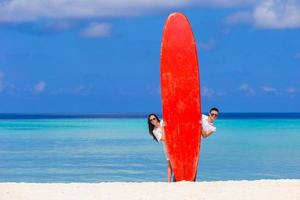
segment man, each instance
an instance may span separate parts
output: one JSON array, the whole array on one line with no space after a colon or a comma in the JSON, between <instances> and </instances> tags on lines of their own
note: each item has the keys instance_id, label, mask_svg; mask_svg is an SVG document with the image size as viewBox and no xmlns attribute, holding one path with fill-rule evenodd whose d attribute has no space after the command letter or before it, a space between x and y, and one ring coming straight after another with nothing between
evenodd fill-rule
<instances>
[{"instance_id":1,"label":"man","mask_svg":"<svg viewBox=\"0 0 300 200\"><path fill-rule=\"evenodd\" d=\"M214 107L210 109L208 117L207 115L202 114L202 137L205 138L206 138L211 135L215 132L216 132L216 127L214 126L214 122L217 118L219 113L219 110L215 107Z\"/></svg>"}]
</instances>

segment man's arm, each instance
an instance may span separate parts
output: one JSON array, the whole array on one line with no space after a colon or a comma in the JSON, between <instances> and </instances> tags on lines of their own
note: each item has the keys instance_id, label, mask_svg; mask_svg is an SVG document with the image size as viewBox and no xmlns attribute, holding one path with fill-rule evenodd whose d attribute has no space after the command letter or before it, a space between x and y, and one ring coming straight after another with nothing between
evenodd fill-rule
<instances>
[{"instance_id":1,"label":"man's arm","mask_svg":"<svg viewBox=\"0 0 300 200\"><path fill-rule=\"evenodd\" d=\"M209 136L213 134L211 133L215 132L211 130L207 131L206 131L202 129L202 136L203 138L207 138Z\"/></svg>"}]
</instances>

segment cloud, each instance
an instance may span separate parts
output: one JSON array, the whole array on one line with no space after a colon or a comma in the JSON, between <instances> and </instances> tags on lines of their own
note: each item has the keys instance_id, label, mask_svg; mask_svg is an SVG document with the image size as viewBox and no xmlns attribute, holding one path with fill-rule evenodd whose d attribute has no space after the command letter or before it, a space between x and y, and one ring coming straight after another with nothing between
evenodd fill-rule
<instances>
[{"instance_id":1,"label":"cloud","mask_svg":"<svg viewBox=\"0 0 300 200\"><path fill-rule=\"evenodd\" d=\"M289 87L287 90L288 94L293 94L297 93L297 89L293 87Z\"/></svg>"},{"instance_id":2,"label":"cloud","mask_svg":"<svg viewBox=\"0 0 300 200\"><path fill-rule=\"evenodd\" d=\"M239 88L239 90L244 92L248 95L255 95L255 92L250 85L246 84L242 84Z\"/></svg>"},{"instance_id":3,"label":"cloud","mask_svg":"<svg viewBox=\"0 0 300 200\"><path fill-rule=\"evenodd\" d=\"M58 21L53 21L45 23L45 26L40 28L43 30L45 31L43 32L55 33L64 31L73 29L77 27L77 25L74 21L62 20L56 20Z\"/></svg>"},{"instance_id":4,"label":"cloud","mask_svg":"<svg viewBox=\"0 0 300 200\"><path fill-rule=\"evenodd\" d=\"M2 93L5 89L4 77L4 73L0 71L0 93Z\"/></svg>"},{"instance_id":5,"label":"cloud","mask_svg":"<svg viewBox=\"0 0 300 200\"><path fill-rule=\"evenodd\" d=\"M295 59L296 59L300 60L300 52L299 52L295 55Z\"/></svg>"},{"instance_id":6,"label":"cloud","mask_svg":"<svg viewBox=\"0 0 300 200\"><path fill-rule=\"evenodd\" d=\"M79 20L95 20L122 17L130 17L154 14L187 8L223 8L232 8L243 9L242 11L238 11L227 17L226 23L231 25L244 23L251 24L259 28L268 29L300 28L300 4L299 0L192 0L188 1L176 0L168 0L164 1L156 0L133 0L129 1L119 0L104 1L94 0L42 0L32 0L28 1L22 0L0 0L0 23L31 22L53 20L60 23L50 25L46 31L61 31L71 29L74 25L69 21ZM32 27L38 31L44 32L45 29L38 27Z\"/></svg>"},{"instance_id":7,"label":"cloud","mask_svg":"<svg viewBox=\"0 0 300 200\"><path fill-rule=\"evenodd\" d=\"M201 95L204 97L215 97L213 96L218 97L225 96L229 93L222 91L223 92L219 92L213 89L206 86L202 86L204 87L201 87Z\"/></svg>"},{"instance_id":8,"label":"cloud","mask_svg":"<svg viewBox=\"0 0 300 200\"><path fill-rule=\"evenodd\" d=\"M241 11L233 14L227 17L226 23L231 25L236 24L247 23L252 24L257 27L263 29L275 29L296 28L300 28L300 2L297 0L263 0L258 2L251 11Z\"/></svg>"},{"instance_id":9,"label":"cloud","mask_svg":"<svg viewBox=\"0 0 300 200\"><path fill-rule=\"evenodd\" d=\"M277 89L271 86L265 85L260 88L266 93L278 95L284 95L288 94L292 96L293 96L298 92L297 88L293 87L289 87L288 89Z\"/></svg>"},{"instance_id":10,"label":"cloud","mask_svg":"<svg viewBox=\"0 0 300 200\"><path fill-rule=\"evenodd\" d=\"M205 86L201 87L201 92L202 96L209 97L210 97L216 94L216 92L212 89Z\"/></svg>"},{"instance_id":11,"label":"cloud","mask_svg":"<svg viewBox=\"0 0 300 200\"><path fill-rule=\"evenodd\" d=\"M253 16L255 21L255 25L259 27L266 28L273 28L277 29L288 28L295 28L300 27L300 5L299 1L293 0L265 0L254 9Z\"/></svg>"},{"instance_id":12,"label":"cloud","mask_svg":"<svg viewBox=\"0 0 300 200\"><path fill-rule=\"evenodd\" d=\"M40 19L89 19L128 16L138 16L161 11L169 11L171 10L189 7L232 7L244 5L251 5L258 0L192 0L188 1L176 0L167 0L163 1L159 0L133 0L129 1L119 0L102 1L96 0L34 0L27 1L23 0L5 0L0 3L0 21L5 22L17 22L36 21Z\"/></svg>"},{"instance_id":13,"label":"cloud","mask_svg":"<svg viewBox=\"0 0 300 200\"><path fill-rule=\"evenodd\" d=\"M153 12L158 10L156 9L177 8L193 4L187 1L175 0L171 1L171 0L164 1L156 0L134 0L130 1L116 0L107 1L91 0L71 0L73 1L65 0L33 0L29 1L19 0L6 0L0 4L0 21L4 22L25 21L35 21L41 19L83 19L100 18L109 17L132 16L142 15L148 12Z\"/></svg>"},{"instance_id":14,"label":"cloud","mask_svg":"<svg viewBox=\"0 0 300 200\"><path fill-rule=\"evenodd\" d=\"M195 1L191 1L196 5L198 5L204 7L204 6L215 7L219 8L220 7L234 7L247 6L252 5L259 1L260 0L193 0Z\"/></svg>"},{"instance_id":15,"label":"cloud","mask_svg":"<svg viewBox=\"0 0 300 200\"><path fill-rule=\"evenodd\" d=\"M73 93L77 95L87 95L91 93L91 91L92 87L90 86L84 85L82 84L77 87L75 89Z\"/></svg>"},{"instance_id":16,"label":"cloud","mask_svg":"<svg viewBox=\"0 0 300 200\"><path fill-rule=\"evenodd\" d=\"M265 86L262 86L262 90L265 92L269 93L273 93L277 91L276 89L270 86L267 85L263 85Z\"/></svg>"},{"instance_id":17,"label":"cloud","mask_svg":"<svg viewBox=\"0 0 300 200\"><path fill-rule=\"evenodd\" d=\"M74 21L60 20L41 20L43 21L31 22L17 22L1 24L1 20L0 23L1 27L3 27L10 30L17 31L24 34L28 34L41 36L46 35L46 36L56 34L70 30L80 27L80 23Z\"/></svg>"},{"instance_id":18,"label":"cloud","mask_svg":"<svg viewBox=\"0 0 300 200\"><path fill-rule=\"evenodd\" d=\"M252 14L251 12L247 11L240 11L238 12L237 12L229 16L225 19L226 24L232 25L239 24L244 24L244 23L246 24L251 23L253 19Z\"/></svg>"},{"instance_id":19,"label":"cloud","mask_svg":"<svg viewBox=\"0 0 300 200\"><path fill-rule=\"evenodd\" d=\"M38 93L40 93L44 91L46 87L46 83L43 81L39 81L34 87L34 91Z\"/></svg>"},{"instance_id":20,"label":"cloud","mask_svg":"<svg viewBox=\"0 0 300 200\"><path fill-rule=\"evenodd\" d=\"M109 24L103 23L91 23L88 27L82 30L81 35L87 37L96 38L109 36L111 33L111 26Z\"/></svg>"},{"instance_id":21,"label":"cloud","mask_svg":"<svg viewBox=\"0 0 300 200\"><path fill-rule=\"evenodd\" d=\"M216 41L212 39L208 40L210 41L204 42L199 42L199 48L203 50L204 51L208 51L213 50L216 46Z\"/></svg>"}]
</instances>

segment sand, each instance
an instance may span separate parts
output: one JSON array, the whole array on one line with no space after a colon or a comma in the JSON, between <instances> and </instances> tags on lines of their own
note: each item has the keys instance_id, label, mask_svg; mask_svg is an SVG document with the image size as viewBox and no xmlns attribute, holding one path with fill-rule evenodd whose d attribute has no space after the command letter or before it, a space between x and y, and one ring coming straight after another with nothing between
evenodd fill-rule
<instances>
[{"instance_id":1,"label":"sand","mask_svg":"<svg viewBox=\"0 0 300 200\"><path fill-rule=\"evenodd\" d=\"M134 183L130 182L93 183L0 183L0 200L97 200L123 199L134 200L147 200L151 199L158 200L176 199L185 200L191 200L195 199L200 200L271 200L300 200L300 179L294 180L267 180L245 181L228 181L206 182L181 182L173 183L151 182Z\"/></svg>"}]
</instances>

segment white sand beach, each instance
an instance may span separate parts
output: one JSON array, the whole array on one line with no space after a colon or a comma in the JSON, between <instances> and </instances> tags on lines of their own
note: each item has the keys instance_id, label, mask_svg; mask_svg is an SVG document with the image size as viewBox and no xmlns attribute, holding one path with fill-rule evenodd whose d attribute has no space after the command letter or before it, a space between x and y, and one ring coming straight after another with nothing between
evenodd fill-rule
<instances>
[{"instance_id":1,"label":"white sand beach","mask_svg":"<svg viewBox=\"0 0 300 200\"><path fill-rule=\"evenodd\" d=\"M267 180L245 181L227 181L205 182L181 182L173 183L151 182L136 183L130 182L100 183L71 183L67 184L61 183L0 183L0 200L97 200L123 199L134 200L147 200L151 199L160 200L160 199L201 200L209 199L214 200L262 200L270 199L275 200L300 200L300 179L294 180Z\"/></svg>"}]
</instances>

